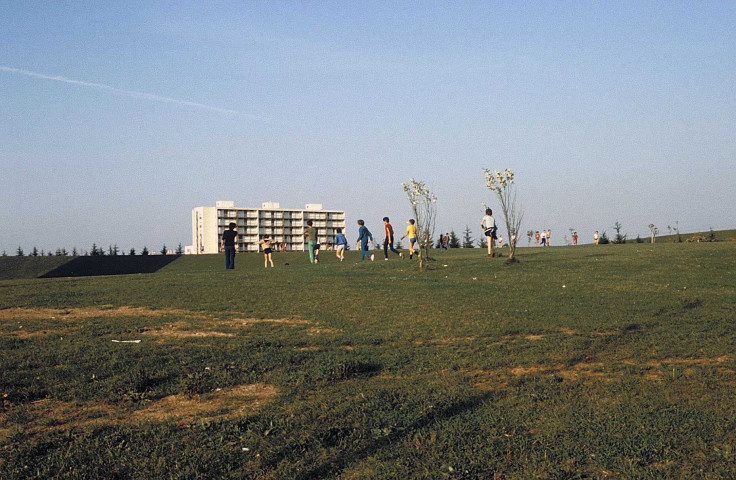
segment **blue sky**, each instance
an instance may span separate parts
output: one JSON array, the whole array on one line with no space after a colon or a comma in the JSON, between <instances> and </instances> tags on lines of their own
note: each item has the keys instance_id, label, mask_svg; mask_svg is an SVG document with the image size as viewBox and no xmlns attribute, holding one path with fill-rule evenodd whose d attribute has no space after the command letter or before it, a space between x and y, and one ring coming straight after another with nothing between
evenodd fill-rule
<instances>
[{"instance_id":1,"label":"blue sky","mask_svg":"<svg viewBox=\"0 0 736 480\"><path fill-rule=\"evenodd\" d=\"M521 230L551 228L557 245L573 226L590 243L593 230L611 230L618 219L629 236L644 235L653 221L663 231L677 221L682 231L736 227L733 205L736 149L736 2L200 2L9 2L0 5L0 250L76 248L115 244L126 250L191 244L191 208L230 199L240 206L257 206L266 201L279 201L285 208L320 202L327 208L345 210L351 226L360 217L376 232L386 214L400 230L411 211L400 184L412 177L424 180L438 196L438 230L461 232L468 224L477 238L483 202L498 206L484 184L483 167L514 170L526 217Z\"/></svg>"}]
</instances>

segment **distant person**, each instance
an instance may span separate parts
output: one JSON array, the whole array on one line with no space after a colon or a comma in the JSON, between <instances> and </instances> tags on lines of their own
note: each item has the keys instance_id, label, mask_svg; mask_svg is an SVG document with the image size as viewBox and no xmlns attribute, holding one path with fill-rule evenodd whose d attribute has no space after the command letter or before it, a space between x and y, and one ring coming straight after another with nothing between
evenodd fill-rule
<instances>
[{"instance_id":1,"label":"distant person","mask_svg":"<svg viewBox=\"0 0 736 480\"><path fill-rule=\"evenodd\" d=\"M486 237L487 249L487 255L489 259L496 256L494 249L495 245L496 233L497 229L496 225L495 220L492 215L492 211L490 208L486 208L485 215L482 220L480 225L483 230Z\"/></svg>"},{"instance_id":2,"label":"distant person","mask_svg":"<svg viewBox=\"0 0 736 480\"><path fill-rule=\"evenodd\" d=\"M385 237L383 246L385 259L387 262L388 258L388 253L389 249L396 254L402 259L405 258L403 254L395 249L393 245L394 241L394 232L392 227L390 223L389 217L383 217L384 226L385 230Z\"/></svg>"},{"instance_id":3,"label":"distant person","mask_svg":"<svg viewBox=\"0 0 736 480\"><path fill-rule=\"evenodd\" d=\"M412 259L415 252L415 248L417 241L417 231L414 219L407 220L407 226L406 233L400 239L408 238L410 259ZM416 251L418 258L420 254L418 250Z\"/></svg>"},{"instance_id":4,"label":"distant person","mask_svg":"<svg viewBox=\"0 0 736 480\"><path fill-rule=\"evenodd\" d=\"M599 243L599 232L595 230L593 238L594 240L594 245L598 245Z\"/></svg>"},{"instance_id":5,"label":"distant person","mask_svg":"<svg viewBox=\"0 0 736 480\"><path fill-rule=\"evenodd\" d=\"M578 243L578 234L577 232L573 232L572 237L573 241L573 245L577 245Z\"/></svg>"},{"instance_id":6,"label":"distant person","mask_svg":"<svg viewBox=\"0 0 736 480\"><path fill-rule=\"evenodd\" d=\"M546 238L547 246L551 246L551 230L549 229L548 228Z\"/></svg>"},{"instance_id":7,"label":"distant person","mask_svg":"<svg viewBox=\"0 0 736 480\"><path fill-rule=\"evenodd\" d=\"M315 264L319 264L320 263L319 259L319 255L321 247L321 245L319 241L316 241L314 247L314 258L315 258L314 262Z\"/></svg>"},{"instance_id":8,"label":"distant person","mask_svg":"<svg viewBox=\"0 0 736 480\"><path fill-rule=\"evenodd\" d=\"M547 235L545 230L542 230L540 237L540 244L543 248L544 247L547 245L546 242L546 235Z\"/></svg>"},{"instance_id":9,"label":"distant person","mask_svg":"<svg viewBox=\"0 0 736 480\"><path fill-rule=\"evenodd\" d=\"M263 239L258 243L262 246L264 255L264 267L268 269L268 264L270 263L272 269L274 266L272 258L272 242L268 235L265 235Z\"/></svg>"},{"instance_id":10,"label":"distant person","mask_svg":"<svg viewBox=\"0 0 736 480\"><path fill-rule=\"evenodd\" d=\"M498 246L499 248L503 248L504 246L503 240L503 236L502 235L498 235Z\"/></svg>"},{"instance_id":11,"label":"distant person","mask_svg":"<svg viewBox=\"0 0 736 480\"><path fill-rule=\"evenodd\" d=\"M306 237L308 242L308 248L310 263L315 263L315 246L317 242L317 231L315 227L313 227L313 221L308 219L307 223L307 227L303 236Z\"/></svg>"},{"instance_id":12,"label":"distant person","mask_svg":"<svg viewBox=\"0 0 736 480\"><path fill-rule=\"evenodd\" d=\"M540 241L540 235L539 231L535 231L535 236L534 234L535 242L535 246L538 246Z\"/></svg>"},{"instance_id":13,"label":"distant person","mask_svg":"<svg viewBox=\"0 0 736 480\"><path fill-rule=\"evenodd\" d=\"M345 236L342 232L342 228L337 228L335 238L335 249L336 257L340 259L340 261L344 261L344 255L347 244L347 240Z\"/></svg>"},{"instance_id":14,"label":"distant person","mask_svg":"<svg viewBox=\"0 0 736 480\"><path fill-rule=\"evenodd\" d=\"M449 244L450 240L449 233L446 233L442 238L441 245L441 249L444 248L444 250L449 250Z\"/></svg>"},{"instance_id":15,"label":"distant person","mask_svg":"<svg viewBox=\"0 0 736 480\"><path fill-rule=\"evenodd\" d=\"M369 244L373 244L373 237L371 233L365 225L363 220L361 219L357 221L357 222L360 227L356 244L360 248L361 254L360 260L363 261L365 257L369 257L371 261L374 261L374 255L369 250Z\"/></svg>"},{"instance_id":16,"label":"distant person","mask_svg":"<svg viewBox=\"0 0 736 480\"><path fill-rule=\"evenodd\" d=\"M235 259L237 234L235 222L231 222L229 225L229 229L223 233L221 243L221 252L225 252L225 263L226 269L235 269Z\"/></svg>"}]
</instances>

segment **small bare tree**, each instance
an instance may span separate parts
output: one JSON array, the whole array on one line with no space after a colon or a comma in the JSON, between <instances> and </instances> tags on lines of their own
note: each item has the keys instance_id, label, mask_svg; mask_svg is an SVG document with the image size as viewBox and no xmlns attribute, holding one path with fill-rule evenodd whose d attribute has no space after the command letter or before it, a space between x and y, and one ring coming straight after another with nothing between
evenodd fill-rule
<instances>
[{"instance_id":1,"label":"small bare tree","mask_svg":"<svg viewBox=\"0 0 736 480\"><path fill-rule=\"evenodd\" d=\"M658 229L654 224L650 224L649 226L651 234L651 242L652 244L655 243L655 239L657 232L658 234Z\"/></svg>"},{"instance_id":2,"label":"small bare tree","mask_svg":"<svg viewBox=\"0 0 736 480\"><path fill-rule=\"evenodd\" d=\"M484 167L483 171L485 175L487 188L496 194L501 204L501 208L503 213L509 239L515 239L523 218L523 213L517 200L516 190L514 187L514 173L509 169L505 169L503 173L496 170L492 172ZM516 241L509 241L510 250L508 262L515 262L515 257Z\"/></svg>"},{"instance_id":3,"label":"small bare tree","mask_svg":"<svg viewBox=\"0 0 736 480\"><path fill-rule=\"evenodd\" d=\"M418 181L412 178L408 183L402 183L402 187L408 198L411 206L416 223L417 233L417 240L419 244L420 253L419 258L419 270L426 268L427 264L433 236L434 236L437 207L436 203L437 199L435 194L431 192L423 181Z\"/></svg>"}]
</instances>

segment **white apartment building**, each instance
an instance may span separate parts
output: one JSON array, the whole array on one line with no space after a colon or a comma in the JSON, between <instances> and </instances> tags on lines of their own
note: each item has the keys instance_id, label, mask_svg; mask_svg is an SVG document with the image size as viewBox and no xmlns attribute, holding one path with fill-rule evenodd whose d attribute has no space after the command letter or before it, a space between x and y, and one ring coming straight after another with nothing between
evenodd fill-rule
<instances>
[{"instance_id":1,"label":"white apartment building","mask_svg":"<svg viewBox=\"0 0 736 480\"><path fill-rule=\"evenodd\" d=\"M186 254L205 254L218 253L223 232L228 229L229 223L235 222L238 233L237 252L259 251L258 243L266 234L276 242L285 244L287 251L307 251L304 233L307 221L312 220L318 235L318 242L323 245L333 241L337 228L342 228L344 233L346 227L344 211L332 210L324 210L321 204L307 204L304 209L281 209L278 202L264 202L260 208L251 208L235 207L233 201L217 201L215 207L195 207L192 211L192 245L185 248Z\"/></svg>"}]
</instances>

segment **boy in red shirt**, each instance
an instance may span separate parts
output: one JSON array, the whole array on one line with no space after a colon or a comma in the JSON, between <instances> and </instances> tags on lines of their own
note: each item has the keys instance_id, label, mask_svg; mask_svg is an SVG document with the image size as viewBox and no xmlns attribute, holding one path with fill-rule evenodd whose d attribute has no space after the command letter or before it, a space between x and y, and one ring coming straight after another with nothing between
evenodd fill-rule
<instances>
[{"instance_id":1,"label":"boy in red shirt","mask_svg":"<svg viewBox=\"0 0 736 480\"><path fill-rule=\"evenodd\" d=\"M394 234L393 229L389 221L389 217L384 217L383 219L385 230L385 237L383 246L385 259L387 262L388 258L388 249L397 254L402 260L404 257L404 255L395 249L393 245L393 236Z\"/></svg>"}]
</instances>

